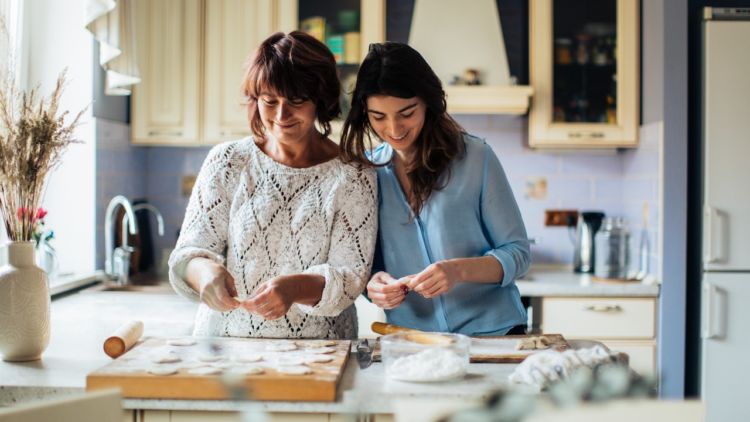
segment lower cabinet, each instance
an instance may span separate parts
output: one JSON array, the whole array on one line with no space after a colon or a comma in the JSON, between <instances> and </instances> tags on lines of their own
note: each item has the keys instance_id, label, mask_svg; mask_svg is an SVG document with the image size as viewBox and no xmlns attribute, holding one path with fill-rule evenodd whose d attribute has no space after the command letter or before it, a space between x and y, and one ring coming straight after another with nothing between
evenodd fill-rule
<instances>
[{"instance_id":1,"label":"lower cabinet","mask_svg":"<svg viewBox=\"0 0 750 422\"><path fill-rule=\"evenodd\" d=\"M579 339L600 341L611 350L626 353L629 357L630 367L641 375L656 374L656 321L657 309L656 298L613 297L609 298L571 297L542 297L541 328L543 333L558 333L571 340Z\"/></svg>"}]
</instances>

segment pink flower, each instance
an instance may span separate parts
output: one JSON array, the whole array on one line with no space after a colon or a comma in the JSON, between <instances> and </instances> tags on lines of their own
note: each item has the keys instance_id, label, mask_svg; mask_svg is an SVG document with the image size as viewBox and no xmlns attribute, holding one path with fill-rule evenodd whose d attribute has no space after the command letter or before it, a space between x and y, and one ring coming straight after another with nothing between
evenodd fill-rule
<instances>
[{"instance_id":1,"label":"pink flower","mask_svg":"<svg viewBox=\"0 0 750 422\"><path fill-rule=\"evenodd\" d=\"M24 216L29 214L28 209L27 209L24 207L20 207L17 211L17 217L21 220Z\"/></svg>"},{"instance_id":2,"label":"pink flower","mask_svg":"<svg viewBox=\"0 0 750 422\"><path fill-rule=\"evenodd\" d=\"M46 210L40 207L40 208L37 209L36 218L38 220L40 220L44 218L48 213Z\"/></svg>"}]
</instances>

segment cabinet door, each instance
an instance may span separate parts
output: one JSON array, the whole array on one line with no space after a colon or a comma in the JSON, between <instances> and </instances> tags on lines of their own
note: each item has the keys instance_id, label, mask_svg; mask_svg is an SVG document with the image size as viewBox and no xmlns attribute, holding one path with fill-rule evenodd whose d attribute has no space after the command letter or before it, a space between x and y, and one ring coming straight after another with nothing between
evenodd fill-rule
<instances>
[{"instance_id":1,"label":"cabinet door","mask_svg":"<svg viewBox=\"0 0 750 422\"><path fill-rule=\"evenodd\" d=\"M544 333L558 333L569 339L592 339L596 340L609 339L651 339L655 338L656 314L656 303L654 299L648 298L549 298L545 297L542 301L542 329Z\"/></svg>"},{"instance_id":2,"label":"cabinet door","mask_svg":"<svg viewBox=\"0 0 750 422\"><path fill-rule=\"evenodd\" d=\"M639 103L639 52L638 48L639 26L639 0L530 0L530 76L534 97L529 117L529 143L531 147L585 148L636 147L638 141Z\"/></svg>"},{"instance_id":3,"label":"cabinet door","mask_svg":"<svg viewBox=\"0 0 750 422\"><path fill-rule=\"evenodd\" d=\"M201 10L202 4L200 0L135 0L137 58L142 81L133 88L133 142L139 144L163 144L188 145L197 143L199 138L199 95L201 58L201 37L202 29Z\"/></svg>"},{"instance_id":4,"label":"cabinet door","mask_svg":"<svg viewBox=\"0 0 750 422\"><path fill-rule=\"evenodd\" d=\"M204 143L214 144L251 135L241 85L247 60L261 42L275 31L275 6L271 0L223 0L206 2L205 60L204 109L205 123Z\"/></svg>"}]
</instances>

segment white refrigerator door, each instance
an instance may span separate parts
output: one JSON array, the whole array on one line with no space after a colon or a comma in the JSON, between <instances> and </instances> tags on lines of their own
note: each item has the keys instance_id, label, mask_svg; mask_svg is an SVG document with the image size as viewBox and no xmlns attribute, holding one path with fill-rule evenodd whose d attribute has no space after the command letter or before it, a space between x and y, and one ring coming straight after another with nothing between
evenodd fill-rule
<instances>
[{"instance_id":1,"label":"white refrigerator door","mask_svg":"<svg viewBox=\"0 0 750 422\"><path fill-rule=\"evenodd\" d=\"M703 259L704 268L708 270L729 270L750 271L750 48L738 48L737 40L750 40L750 21L707 21L705 25L704 50L704 205Z\"/></svg>"},{"instance_id":2,"label":"white refrigerator door","mask_svg":"<svg viewBox=\"0 0 750 422\"><path fill-rule=\"evenodd\" d=\"M750 272L748 273L704 273L702 299L702 397L706 404L706 422L733 421L750 421L750 397L747 386L750 381L750 332L747 327L750 322Z\"/></svg>"}]
</instances>

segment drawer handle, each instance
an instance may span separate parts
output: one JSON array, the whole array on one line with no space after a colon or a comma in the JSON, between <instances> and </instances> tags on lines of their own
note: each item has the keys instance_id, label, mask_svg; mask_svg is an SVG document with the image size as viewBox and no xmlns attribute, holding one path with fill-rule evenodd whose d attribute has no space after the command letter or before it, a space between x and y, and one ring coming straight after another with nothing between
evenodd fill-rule
<instances>
[{"instance_id":1,"label":"drawer handle","mask_svg":"<svg viewBox=\"0 0 750 422\"><path fill-rule=\"evenodd\" d=\"M150 136L175 136L179 137L183 135L183 131L166 131L152 130L148 132L149 137Z\"/></svg>"},{"instance_id":2,"label":"drawer handle","mask_svg":"<svg viewBox=\"0 0 750 422\"><path fill-rule=\"evenodd\" d=\"M619 305L588 305L584 307L585 310L595 312L609 313L614 312L620 312L624 309Z\"/></svg>"},{"instance_id":3,"label":"drawer handle","mask_svg":"<svg viewBox=\"0 0 750 422\"><path fill-rule=\"evenodd\" d=\"M596 132L592 131L590 132L569 132L567 136L571 139L605 139L605 132Z\"/></svg>"}]
</instances>

